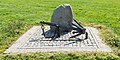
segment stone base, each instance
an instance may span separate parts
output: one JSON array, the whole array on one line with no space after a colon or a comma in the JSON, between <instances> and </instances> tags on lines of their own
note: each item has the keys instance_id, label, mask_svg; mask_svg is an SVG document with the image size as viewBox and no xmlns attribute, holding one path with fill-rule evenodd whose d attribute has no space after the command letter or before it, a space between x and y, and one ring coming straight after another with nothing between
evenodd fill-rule
<instances>
[{"instance_id":1,"label":"stone base","mask_svg":"<svg viewBox=\"0 0 120 60\"><path fill-rule=\"evenodd\" d=\"M72 52L70 51L97 51L108 52L112 52L111 48L104 44L101 40L98 34L98 33L97 29L90 27L84 27L88 30L86 30L88 33L88 39L83 39L85 38L84 35L85 34L76 37L76 38L69 39L69 37L76 35L77 34L74 34L71 32L61 35L61 37L59 38L57 38L53 40L50 38L45 38L42 34L41 26L33 26L33 27L20 37L12 46L7 49L4 53L17 52L51 52L68 51ZM49 26L45 26L45 31L48 31L50 29ZM50 33L46 35L51 35L51 33ZM78 38L82 40L77 40Z\"/></svg>"}]
</instances>

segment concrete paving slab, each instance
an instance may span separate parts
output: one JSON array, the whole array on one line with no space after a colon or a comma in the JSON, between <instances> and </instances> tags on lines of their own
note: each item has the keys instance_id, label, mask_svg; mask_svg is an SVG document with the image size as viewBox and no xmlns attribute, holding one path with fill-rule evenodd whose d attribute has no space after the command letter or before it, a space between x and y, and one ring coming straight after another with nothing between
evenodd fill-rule
<instances>
[{"instance_id":1,"label":"concrete paving slab","mask_svg":"<svg viewBox=\"0 0 120 60\"><path fill-rule=\"evenodd\" d=\"M70 35L71 36L72 36L76 35L71 33L73 32L70 32L61 36L60 38L56 38L55 40L51 40L51 38L45 38L42 34L41 26L34 26L24 34L15 42L14 43L14 44L5 51L3 52L6 53L17 52L21 53L28 52L58 52L63 51L61 52L66 51L97 51L108 52L112 52L112 50L109 46L105 45L105 43L100 39L98 31L96 28L88 27L84 27L88 30L86 30L88 33L88 39L84 39L84 35L85 34L76 37L76 38L73 38L73 40L69 40ZM50 29L49 26L45 26L45 31L48 31ZM83 39L83 40L80 41L76 39L78 38Z\"/></svg>"}]
</instances>

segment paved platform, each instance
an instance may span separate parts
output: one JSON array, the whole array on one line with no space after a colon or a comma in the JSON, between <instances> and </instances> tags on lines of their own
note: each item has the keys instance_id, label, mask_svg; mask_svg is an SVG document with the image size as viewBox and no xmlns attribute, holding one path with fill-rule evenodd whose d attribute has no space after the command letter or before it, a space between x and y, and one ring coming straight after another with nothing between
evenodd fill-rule
<instances>
[{"instance_id":1,"label":"paved platform","mask_svg":"<svg viewBox=\"0 0 120 60\"><path fill-rule=\"evenodd\" d=\"M10 47L5 51L4 52L4 53L19 52L52 52L67 51L97 51L108 52L112 52L112 49L103 42L100 38L98 32L96 28L88 27L84 27L88 30L86 30L88 33L88 39L83 39L86 37L84 37L85 35L84 34L76 37L74 38L70 38L68 37L73 36L77 34L74 34L71 32L65 34L61 34L63 35L59 38L57 38L53 40L50 38L45 38L42 34L41 26L34 26L24 34ZM49 26L45 26L45 31L48 31L50 29ZM49 33L45 34L48 35L52 35Z\"/></svg>"}]
</instances>

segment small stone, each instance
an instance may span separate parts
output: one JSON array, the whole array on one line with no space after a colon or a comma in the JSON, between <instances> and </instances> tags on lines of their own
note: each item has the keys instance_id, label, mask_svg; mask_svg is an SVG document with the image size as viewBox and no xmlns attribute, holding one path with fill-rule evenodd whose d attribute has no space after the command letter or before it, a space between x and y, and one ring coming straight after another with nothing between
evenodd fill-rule
<instances>
[{"instance_id":1,"label":"small stone","mask_svg":"<svg viewBox=\"0 0 120 60\"><path fill-rule=\"evenodd\" d=\"M68 29L72 27L73 16L71 6L68 4L64 4L59 6L54 10L52 17L51 18L51 22L59 25L59 26L66 27L64 28L60 28L60 31L68 31ZM52 31L55 31L55 27L53 26L50 27ZM69 31L71 31L70 29Z\"/></svg>"}]
</instances>

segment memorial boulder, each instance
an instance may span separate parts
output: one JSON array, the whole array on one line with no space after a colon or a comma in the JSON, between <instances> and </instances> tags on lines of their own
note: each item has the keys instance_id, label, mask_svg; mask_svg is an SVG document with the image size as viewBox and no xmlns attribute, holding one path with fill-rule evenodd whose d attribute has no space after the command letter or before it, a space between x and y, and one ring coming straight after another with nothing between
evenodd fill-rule
<instances>
[{"instance_id":1,"label":"memorial boulder","mask_svg":"<svg viewBox=\"0 0 120 60\"><path fill-rule=\"evenodd\" d=\"M82 25L78 24L80 23L76 21L78 20L73 19L72 9L70 5L68 4L64 4L59 6L54 10L52 17L51 18L51 22L46 22L42 21L40 22L42 25L42 27L45 26L43 24L46 24L50 26L50 30L49 30L45 32L44 33L44 28L43 28L42 28L44 37L48 38L52 38L52 39L56 38L60 38L59 37L69 33L70 32L73 34L78 33L75 35L68 38L76 38L74 37L78 36L82 34L85 34L85 38L83 39L87 39L88 37L88 33L86 31L86 27L85 29Z\"/></svg>"},{"instance_id":2,"label":"memorial boulder","mask_svg":"<svg viewBox=\"0 0 120 60\"><path fill-rule=\"evenodd\" d=\"M68 29L72 27L73 16L71 6L68 4L64 4L59 6L54 10L52 17L51 18L51 22L59 25L59 26L66 27L64 28L60 28L60 31L69 31L67 30L71 31ZM55 29L55 27L54 26L50 26L51 30L54 31Z\"/></svg>"}]
</instances>

